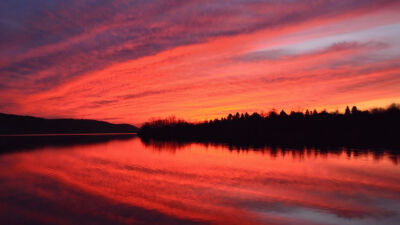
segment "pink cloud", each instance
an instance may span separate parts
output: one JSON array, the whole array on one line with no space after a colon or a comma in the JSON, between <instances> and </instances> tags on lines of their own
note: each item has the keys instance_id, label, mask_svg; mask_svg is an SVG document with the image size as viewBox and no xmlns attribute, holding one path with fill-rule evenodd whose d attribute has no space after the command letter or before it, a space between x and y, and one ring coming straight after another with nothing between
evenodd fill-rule
<instances>
[{"instance_id":1,"label":"pink cloud","mask_svg":"<svg viewBox=\"0 0 400 225\"><path fill-rule=\"evenodd\" d=\"M395 62L399 56L383 56L388 49L397 47L397 43L388 43L368 37L361 40L337 41L308 51L291 49L292 44L305 42L371 28L400 21L392 11L400 5L395 1L348 1L338 4L331 1L278 3L241 3L184 1L186 3L147 3L134 8L124 2L120 5L112 1L104 5L88 5L82 2L72 6L54 5L16 22L28 32L6 27L15 37L7 45L3 44L5 50L0 55L0 94L1 111L51 117L118 118L109 121L141 123L152 117L175 115L194 121L208 119L235 111L267 111L273 108L295 109L308 107L323 108L334 108L348 104L381 99L383 105L399 96L397 73L400 67ZM378 20L370 25L364 22L371 17ZM320 28L325 26L334 27L329 32ZM353 29L346 27L347 21ZM40 32L47 34L43 39ZM392 15L390 20L384 15ZM262 47L268 49L258 51ZM389 88L383 87L391 83Z\"/></svg>"}]
</instances>

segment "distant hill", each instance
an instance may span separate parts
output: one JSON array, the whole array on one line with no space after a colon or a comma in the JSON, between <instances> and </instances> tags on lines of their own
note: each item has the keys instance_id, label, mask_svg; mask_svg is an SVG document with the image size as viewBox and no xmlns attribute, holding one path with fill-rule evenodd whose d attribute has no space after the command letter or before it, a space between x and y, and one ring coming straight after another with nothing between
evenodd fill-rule
<instances>
[{"instance_id":1,"label":"distant hill","mask_svg":"<svg viewBox=\"0 0 400 225\"><path fill-rule=\"evenodd\" d=\"M83 119L47 119L35 117L6 114L0 113L0 134L56 134L79 133L134 133L138 131L138 128L132 125L128 124L114 124L102 121Z\"/></svg>"}]
</instances>

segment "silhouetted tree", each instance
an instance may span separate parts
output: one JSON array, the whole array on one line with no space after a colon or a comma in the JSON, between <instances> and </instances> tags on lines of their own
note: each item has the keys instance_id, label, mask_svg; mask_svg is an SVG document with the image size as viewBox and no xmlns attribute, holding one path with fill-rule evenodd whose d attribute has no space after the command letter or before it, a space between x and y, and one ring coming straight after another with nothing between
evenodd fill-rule
<instances>
[{"instance_id":1,"label":"silhouetted tree","mask_svg":"<svg viewBox=\"0 0 400 225\"><path fill-rule=\"evenodd\" d=\"M268 118L272 119L276 119L278 116L278 115L275 111L271 111L269 114Z\"/></svg>"},{"instance_id":2,"label":"silhouetted tree","mask_svg":"<svg viewBox=\"0 0 400 225\"><path fill-rule=\"evenodd\" d=\"M236 120L240 118L240 116L239 112L237 112L234 117L235 121Z\"/></svg>"},{"instance_id":3,"label":"silhouetted tree","mask_svg":"<svg viewBox=\"0 0 400 225\"><path fill-rule=\"evenodd\" d=\"M350 111L350 110L348 106L346 106L345 113L346 116L349 116L351 114Z\"/></svg>"},{"instance_id":4,"label":"silhouetted tree","mask_svg":"<svg viewBox=\"0 0 400 225\"><path fill-rule=\"evenodd\" d=\"M356 106L353 106L351 110L351 114L356 115L359 113L359 112Z\"/></svg>"}]
</instances>

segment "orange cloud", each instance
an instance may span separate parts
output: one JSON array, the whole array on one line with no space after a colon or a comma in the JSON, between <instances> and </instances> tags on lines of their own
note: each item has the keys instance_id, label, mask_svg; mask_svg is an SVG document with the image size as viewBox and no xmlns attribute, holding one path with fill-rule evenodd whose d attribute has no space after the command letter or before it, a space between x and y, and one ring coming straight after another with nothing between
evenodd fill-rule
<instances>
[{"instance_id":1,"label":"orange cloud","mask_svg":"<svg viewBox=\"0 0 400 225\"><path fill-rule=\"evenodd\" d=\"M375 35L371 29L383 29L391 33L390 26L398 27L399 18L397 14L398 3L390 1L379 4L373 1L369 3L349 2L342 6L334 5L334 9L323 15L330 3L322 1L309 6L295 1L290 6L279 4L249 4L244 6L255 11L249 20L235 7L220 11L221 5L206 5L208 16L196 18L188 17L188 22L170 23L182 17L169 17L162 21L153 21L158 10L150 7L143 20L130 20L128 15L122 14L107 22L100 22L94 19L105 10L103 6L83 18L88 28L87 32L76 31L66 34L66 39L30 48L10 59L1 60L1 70L5 75L0 78L1 91L0 108L6 112L52 117L69 117L102 119L114 122L142 123L152 117L162 117L172 115L192 121L210 119L238 111L268 111L272 109L301 110L306 108L329 109L340 109L349 104L376 102L380 106L399 99L399 54L393 52L392 48L399 48L400 44L386 35ZM195 14L197 2L193 1L183 5L168 5L167 14L178 11L186 15ZM277 15L262 19L261 14L273 10L285 15L295 15L296 20ZM59 27L53 26L48 28L50 32L60 32ZM145 31L142 36L128 30L133 29ZM309 8L322 10L308 16ZM62 10L68 17L70 12ZM374 23L366 23L373 18ZM39 26L33 22L32 27Z\"/></svg>"}]
</instances>

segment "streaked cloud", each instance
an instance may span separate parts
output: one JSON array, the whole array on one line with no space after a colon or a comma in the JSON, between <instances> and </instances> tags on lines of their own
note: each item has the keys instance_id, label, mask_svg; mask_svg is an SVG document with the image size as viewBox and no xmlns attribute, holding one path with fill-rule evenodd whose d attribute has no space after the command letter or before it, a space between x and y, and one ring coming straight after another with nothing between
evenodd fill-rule
<instances>
[{"instance_id":1,"label":"streaked cloud","mask_svg":"<svg viewBox=\"0 0 400 225\"><path fill-rule=\"evenodd\" d=\"M381 99L381 105L400 96L399 71L398 63L400 42L392 37L400 32L392 30L400 25L399 2L394 0L338 1L135 1L46 1L36 2L7 0L0 3L0 111L50 117L121 118L112 122L141 123L149 118L174 114L189 120L199 120L211 118L233 111L267 111L273 108L295 109L309 107L334 109L342 106ZM381 32L369 32L376 28ZM383 87L389 83L390 88Z\"/></svg>"}]
</instances>

